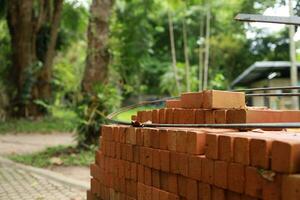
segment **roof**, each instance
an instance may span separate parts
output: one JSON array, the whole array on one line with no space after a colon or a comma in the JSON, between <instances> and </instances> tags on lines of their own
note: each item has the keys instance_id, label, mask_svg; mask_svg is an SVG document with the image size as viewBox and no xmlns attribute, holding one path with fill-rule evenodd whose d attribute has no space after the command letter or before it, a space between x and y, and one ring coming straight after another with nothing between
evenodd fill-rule
<instances>
[{"instance_id":1,"label":"roof","mask_svg":"<svg viewBox=\"0 0 300 200\"><path fill-rule=\"evenodd\" d=\"M279 72L281 77L289 77L290 75L290 70L291 62L285 61L262 61L260 62L256 62L248 68L241 74L231 83L231 87L238 86L244 86L250 83L264 79L268 79L267 78L270 73L276 72ZM297 66L299 72L300 68L300 64L298 61Z\"/></svg>"}]
</instances>

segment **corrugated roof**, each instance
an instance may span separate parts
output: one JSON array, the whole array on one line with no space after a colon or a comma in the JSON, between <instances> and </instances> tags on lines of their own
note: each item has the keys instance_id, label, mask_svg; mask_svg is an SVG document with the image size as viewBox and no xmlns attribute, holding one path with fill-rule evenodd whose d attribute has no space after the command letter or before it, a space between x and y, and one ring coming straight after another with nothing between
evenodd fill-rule
<instances>
[{"instance_id":1,"label":"corrugated roof","mask_svg":"<svg viewBox=\"0 0 300 200\"><path fill-rule=\"evenodd\" d=\"M288 61L259 61L261 62L256 62L248 68L232 82L231 87L238 86L244 86L255 81L266 79L270 73L275 72L280 72L281 76L284 77L289 77L290 73L290 69L291 63ZM300 63L297 63L298 68L298 72L300 69Z\"/></svg>"}]
</instances>

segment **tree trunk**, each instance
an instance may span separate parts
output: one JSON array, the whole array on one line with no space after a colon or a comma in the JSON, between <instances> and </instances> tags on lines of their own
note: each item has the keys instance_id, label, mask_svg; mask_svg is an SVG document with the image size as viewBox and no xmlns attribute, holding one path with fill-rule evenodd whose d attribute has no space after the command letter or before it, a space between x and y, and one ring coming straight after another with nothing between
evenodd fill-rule
<instances>
[{"instance_id":1,"label":"tree trunk","mask_svg":"<svg viewBox=\"0 0 300 200\"><path fill-rule=\"evenodd\" d=\"M190 90L190 68L189 57L189 53L187 37L187 32L185 19L183 19L183 35L184 49L185 65L186 84L186 91L189 92L190 92L191 88Z\"/></svg>"},{"instance_id":2,"label":"tree trunk","mask_svg":"<svg viewBox=\"0 0 300 200\"><path fill-rule=\"evenodd\" d=\"M63 3L63 0L55 0L53 15L51 20L50 39L47 49L46 54L44 59L44 63L43 68L38 78L37 85L38 94L38 98L45 100L47 100L51 99L51 88L52 70L53 62L55 54L55 48L57 40L58 33L61 16Z\"/></svg>"},{"instance_id":3,"label":"tree trunk","mask_svg":"<svg viewBox=\"0 0 300 200\"><path fill-rule=\"evenodd\" d=\"M174 33L172 17L171 11L169 9L168 14L169 31L170 37L171 50L172 58L172 64L174 76L177 90L178 94L182 93L181 92L181 88L178 76L177 67L176 55L176 51L174 39Z\"/></svg>"},{"instance_id":4,"label":"tree trunk","mask_svg":"<svg viewBox=\"0 0 300 200\"><path fill-rule=\"evenodd\" d=\"M203 90L203 56L202 41L200 41L199 45L199 57L198 74L198 90L201 91ZM202 18L202 16L200 20L200 25L199 40L201 40L203 38L204 32L204 22Z\"/></svg>"},{"instance_id":5,"label":"tree trunk","mask_svg":"<svg viewBox=\"0 0 300 200\"><path fill-rule=\"evenodd\" d=\"M205 48L205 53L204 70L204 78L203 89L207 89L208 85L208 76L209 70L208 72L209 62L210 45L210 40L209 42L210 36L210 15L211 15L210 11L210 7L208 4L207 8L206 25L206 31Z\"/></svg>"},{"instance_id":6,"label":"tree trunk","mask_svg":"<svg viewBox=\"0 0 300 200\"><path fill-rule=\"evenodd\" d=\"M17 92L16 101L15 103L18 108L18 115L26 116L28 112L24 102L24 87L26 78L25 73L26 68L30 67L33 63L36 56L34 51L33 53L34 45L33 41L34 35L32 24L32 17L33 1L29 1L10 0L8 3L8 7L7 20L10 33L11 37L12 53L12 73L10 77L13 77L13 82L16 86Z\"/></svg>"},{"instance_id":7,"label":"tree trunk","mask_svg":"<svg viewBox=\"0 0 300 200\"><path fill-rule=\"evenodd\" d=\"M113 2L112 0L93 0L90 9L90 13L91 15L89 20L88 33L87 31L88 42L86 66L84 76L82 82L82 90L87 93L93 93L93 86L98 83L104 83L107 81L109 60L108 46L109 30L109 19Z\"/></svg>"},{"instance_id":8,"label":"tree trunk","mask_svg":"<svg viewBox=\"0 0 300 200\"><path fill-rule=\"evenodd\" d=\"M34 0L8 0L7 21L11 37L12 55L12 62L11 77L13 77L12 83L15 84L17 94L15 96L11 96L13 103L12 107L13 109L17 108L17 111L12 112L19 117L38 116L44 114L35 103L36 99L49 100L51 93L50 80L51 82L51 68L54 56L59 24L63 2L63 0L46 1L44 0L37 1L37 7L34 3ZM43 61L37 59L37 49L42 48L37 46L37 37L41 27L47 24L51 24L51 30L49 34L50 41L47 47L45 59L44 57ZM48 17L53 15L53 19ZM47 89L44 88L45 84ZM51 19L50 21L46 19Z\"/></svg>"}]
</instances>

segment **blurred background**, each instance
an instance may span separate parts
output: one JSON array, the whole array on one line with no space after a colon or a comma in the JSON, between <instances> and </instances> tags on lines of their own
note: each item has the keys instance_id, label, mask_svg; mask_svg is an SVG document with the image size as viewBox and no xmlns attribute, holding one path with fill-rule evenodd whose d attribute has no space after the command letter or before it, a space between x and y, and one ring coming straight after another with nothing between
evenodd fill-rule
<instances>
[{"instance_id":1,"label":"blurred background","mask_svg":"<svg viewBox=\"0 0 300 200\"><path fill-rule=\"evenodd\" d=\"M41 154L25 156L13 155L12 159L28 164L39 166L51 165L50 158L59 157L63 151L66 155L81 156L81 149L88 150L88 154L81 163L63 160L58 161L54 159L54 164L68 163L82 165L86 165L93 160L93 154L89 152L93 145L97 145L100 125L104 122L104 116L123 106L132 104L144 100L152 100L170 96L176 96L183 92L197 91L205 89L229 89L258 87L285 86L290 85L290 41L295 41L296 60L300 60L299 49L300 32L291 36L288 26L280 25L235 22L233 18L239 13L246 13L285 16L290 16L288 1L284 0L167 0L22 0L0 0L0 134L19 133L39 133L44 134L56 132L75 133L76 145L71 147L60 147L46 151L47 163L38 163L44 159L37 159ZM249 104L257 106L268 106L278 109L289 109L294 108L290 99L257 97L249 100ZM293 15L300 15L300 1L291 1ZM118 116L118 119L129 120L134 110Z\"/></svg>"}]
</instances>

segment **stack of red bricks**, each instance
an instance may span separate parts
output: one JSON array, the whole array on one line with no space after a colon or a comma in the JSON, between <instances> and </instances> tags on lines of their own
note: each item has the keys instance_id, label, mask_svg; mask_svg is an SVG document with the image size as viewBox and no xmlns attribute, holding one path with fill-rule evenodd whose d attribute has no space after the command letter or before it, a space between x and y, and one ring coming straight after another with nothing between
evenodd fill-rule
<instances>
[{"instance_id":1,"label":"stack of red bricks","mask_svg":"<svg viewBox=\"0 0 300 200\"><path fill-rule=\"evenodd\" d=\"M137 128L126 126L102 126L102 135L100 139L100 147L96 154L96 163L91 165L91 190L87 192L88 199L115 200L178 200L182 199L191 200L253 200L257 199L274 200L281 199L294 200L300 200L300 175L296 175L300 172L300 134L281 131L264 131L260 130L243 132L227 129L208 129L199 128L195 129L181 128ZM229 110L242 109L247 112L252 110L246 110L243 102L245 97L239 93L224 93L223 96L226 101L223 105L214 103L216 96L210 92L211 99L206 100L205 93L189 93L193 98L188 100L191 105L194 99L202 99L201 108L195 108L195 101L192 108L169 108L164 110L172 109L175 114L176 110L203 111L212 110L213 112L226 110L227 115ZM173 123L180 123L190 121L182 112L180 116L172 115ZM160 115L159 109L156 123L167 123L163 121L159 118L166 120L167 111ZM167 103L169 107L178 103L182 107L184 101L184 94L180 101L171 101ZM241 97L230 100L226 95L236 95ZM212 106L208 107L203 105L205 101L209 101ZM153 114L157 111L151 111L151 120L153 120ZM148 111L137 116L137 120ZM178 121L177 117L186 119ZM231 102L239 106L232 106ZM150 119L141 117L146 121ZM219 94L223 92L215 91Z\"/></svg>"},{"instance_id":2,"label":"stack of red bricks","mask_svg":"<svg viewBox=\"0 0 300 200\"><path fill-rule=\"evenodd\" d=\"M133 118L140 122L147 122L163 124L209 124L254 123L269 123L292 122L300 122L300 111L291 111L273 110L265 108L253 108L245 106L245 94L240 92L233 92L210 90L207 91L191 93L185 93L181 95L180 99L174 100L166 100L166 108L147 111L139 111L137 115Z\"/></svg>"}]
</instances>

